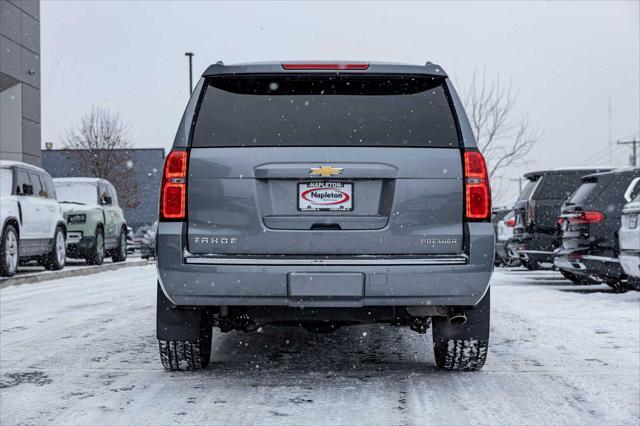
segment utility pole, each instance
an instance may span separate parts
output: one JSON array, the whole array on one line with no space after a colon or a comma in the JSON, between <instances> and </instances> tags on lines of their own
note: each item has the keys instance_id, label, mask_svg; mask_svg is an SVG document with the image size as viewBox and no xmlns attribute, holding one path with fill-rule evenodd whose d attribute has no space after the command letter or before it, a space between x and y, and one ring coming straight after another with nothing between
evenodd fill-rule
<instances>
[{"instance_id":1,"label":"utility pole","mask_svg":"<svg viewBox=\"0 0 640 426\"><path fill-rule=\"evenodd\" d=\"M638 166L638 145L640 144L640 140L636 140L635 137L633 140L627 141L617 141L617 144L622 145L631 145L632 149L632 160L633 166Z\"/></svg>"},{"instance_id":2,"label":"utility pole","mask_svg":"<svg viewBox=\"0 0 640 426\"><path fill-rule=\"evenodd\" d=\"M609 165L613 165L612 151L613 147L612 138L612 114L611 97L609 97L608 100L608 131L609 141L608 139L609 145Z\"/></svg>"},{"instance_id":3,"label":"utility pole","mask_svg":"<svg viewBox=\"0 0 640 426\"><path fill-rule=\"evenodd\" d=\"M193 91L193 78L192 63L192 59L194 55L194 53L190 52L185 52L185 56L189 57L188 58L189 64L189 94L190 96Z\"/></svg>"},{"instance_id":4,"label":"utility pole","mask_svg":"<svg viewBox=\"0 0 640 426\"><path fill-rule=\"evenodd\" d=\"M519 193L523 192L522 191L522 184L523 178L521 177L513 179L508 179L511 181L517 181L518 183L519 189Z\"/></svg>"}]
</instances>

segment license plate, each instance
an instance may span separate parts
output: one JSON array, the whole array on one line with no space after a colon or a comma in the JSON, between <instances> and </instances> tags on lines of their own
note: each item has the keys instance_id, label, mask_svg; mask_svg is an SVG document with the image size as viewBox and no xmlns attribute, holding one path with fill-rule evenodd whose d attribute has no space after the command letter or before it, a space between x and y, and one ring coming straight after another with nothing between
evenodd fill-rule
<instances>
[{"instance_id":1,"label":"license plate","mask_svg":"<svg viewBox=\"0 0 640 426\"><path fill-rule=\"evenodd\" d=\"M353 184L342 182L322 182L308 182L298 183L298 210L303 211L349 211L353 210Z\"/></svg>"},{"instance_id":2,"label":"license plate","mask_svg":"<svg viewBox=\"0 0 640 426\"><path fill-rule=\"evenodd\" d=\"M629 227L630 229L634 229L637 227L638 223L638 215L636 214L632 215L630 215L629 220Z\"/></svg>"}]
</instances>

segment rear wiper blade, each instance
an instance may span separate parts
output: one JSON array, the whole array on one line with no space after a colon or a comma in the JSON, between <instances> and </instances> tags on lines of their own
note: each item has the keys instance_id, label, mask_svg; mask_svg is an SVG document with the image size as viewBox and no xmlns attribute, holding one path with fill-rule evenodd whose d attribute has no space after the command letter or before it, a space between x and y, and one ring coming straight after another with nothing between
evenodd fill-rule
<instances>
[{"instance_id":1,"label":"rear wiper blade","mask_svg":"<svg viewBox=\"0 0 640 426\"><path fill-rule=\"evenodd\" d=\"M82 205L86 205L86 203L71 201L59 201L59 203L72 204Z\"/></svg>"}]
</instances>

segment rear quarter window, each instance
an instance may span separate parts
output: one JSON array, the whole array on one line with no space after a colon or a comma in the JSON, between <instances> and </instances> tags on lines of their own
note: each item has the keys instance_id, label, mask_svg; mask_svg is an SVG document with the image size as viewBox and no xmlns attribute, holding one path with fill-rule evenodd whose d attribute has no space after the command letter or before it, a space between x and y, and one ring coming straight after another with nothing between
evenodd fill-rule
<instances>
[{"instance_id":1,"label":"rear quarter window","mask_svg":"<svg viewBox=\"0 0 640 426\"><path fill-rule=\"evenodd\" d=\"M47 198L54 199L56 199L55 187L53 183L52 178L48 176L43 176L44 186L45 184L45 189L47 194Z\"/></svg>"},{"instance_id":2,"label":"rear quarter window","mask_svg":"<svg viewBox=\"0 0 640 426\"><path fill-rule=\"evenodd\" d=\"M192 147L308 146L381 146L404 147L460 147L456 123L444 80L421 76L314 76L278 76L249 76L217 77L208 79L203 89L192 138Z\"/></svg>"}]
</instances>

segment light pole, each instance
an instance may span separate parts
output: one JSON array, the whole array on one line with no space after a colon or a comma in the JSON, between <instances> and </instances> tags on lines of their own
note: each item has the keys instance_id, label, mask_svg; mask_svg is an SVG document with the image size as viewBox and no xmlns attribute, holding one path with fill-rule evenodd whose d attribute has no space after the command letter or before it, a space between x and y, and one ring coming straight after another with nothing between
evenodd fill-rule
<instances>
[{"instance_id":1,"label":"light pole","mask_svg":"<svg viewBox=\"0 0 640 426\"><path fill-rule=\"evenodd\" d=\"M188 58L189 64L189 94L190 96L193 91L193 82L192 63L192 59L194 55L194 53L190 52L185 52L185 56L189 57Z\"/></svg>"}]
</instances>

